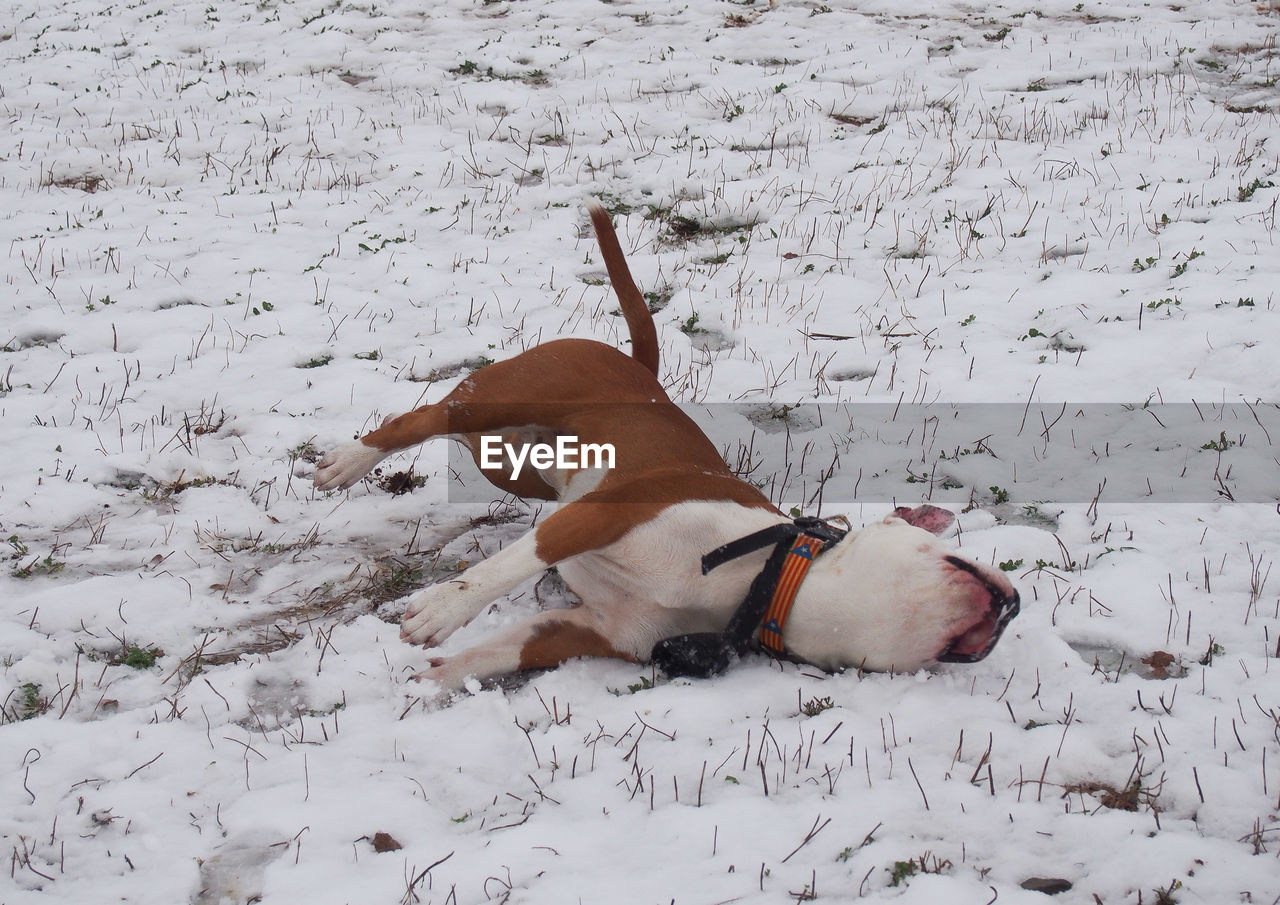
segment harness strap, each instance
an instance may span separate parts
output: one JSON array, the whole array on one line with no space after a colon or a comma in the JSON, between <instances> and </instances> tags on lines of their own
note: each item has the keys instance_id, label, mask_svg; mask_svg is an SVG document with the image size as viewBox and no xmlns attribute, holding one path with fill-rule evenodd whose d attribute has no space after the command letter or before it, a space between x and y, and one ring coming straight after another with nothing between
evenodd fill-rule
<instances>
[{"instance_id":1,"label":"harness strap","mask_svg":"<svg viewBox=\"0 0 1280 905\"><path fill-rule=\"evenodd\" d=\"M761 644L777 656L784 651L781 635L801 581L818 552L825 546L832 546L847 533L814 517L800 517L791 522L775 525L719 547L703 557L703 574L716 567L771 544L775 548L762 570L753 581L744 599L725 628L724 638L739 654L747 651L757 628L761 629Z\"/></svg>"},{"instance_id":2,"label":"harness strap","mask_svg":"<svg viewBox=\"0 0 1280 905\"><path fill-rule=\"evenodd\" d=\"M798 517L791 523L777 524L725 544L709 552L702 557L702 574L707 574L713 569L732 560L769 546L774 546L803 534L819 539L829 546L845 536L846 532L814 517Z\"/></svg>"},{"instance_id":3,"label":"harness strap","mask_svg":"<svg viewBox=\"0 0 1280 905\"><path fill-rule=\"evenodd\" d=\"M724 545L704 555L702 562L703 574L734 559L769 546L774 548L760 573L753 580L743 601L730 619L723 633L704 633L671 637L658 642L653 651L653 661L671 676L709 676L724 671L733 659L747 652L758 628L760 645L776 656L784 656L783 632L800 585L814 559L824 548L832 546L847 533L816 518L802 517L793 522L775 525Z\"/></svg>"}]
</instances>

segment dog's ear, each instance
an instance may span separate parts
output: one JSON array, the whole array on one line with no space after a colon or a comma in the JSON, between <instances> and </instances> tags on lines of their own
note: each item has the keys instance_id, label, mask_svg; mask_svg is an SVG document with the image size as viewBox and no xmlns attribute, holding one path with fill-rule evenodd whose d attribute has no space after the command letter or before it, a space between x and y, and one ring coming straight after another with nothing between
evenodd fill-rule
<instances>
[{"instance_id":1,"label":"dog's ear","mask_svg":"<svg viewBox=\"0 0 1280 905\"><path fill-rule=\"evenodd\" d=\"M950 511L926 504L914 508L904 507L898 507L889 516L899 518L916 527L921 528L933 534L940 536L950 529L955 520L954 514Z\"/></svg>"}]
</instances>

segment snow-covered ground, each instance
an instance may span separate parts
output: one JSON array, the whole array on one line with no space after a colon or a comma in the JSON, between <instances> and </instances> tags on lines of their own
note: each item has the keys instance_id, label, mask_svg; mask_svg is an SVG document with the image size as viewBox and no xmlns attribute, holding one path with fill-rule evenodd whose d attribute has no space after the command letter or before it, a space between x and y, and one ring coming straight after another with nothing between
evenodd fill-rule
<instances>
[{"instance_id":1,"label":"snow-covered ground","mask_svg":"<svg viewBox=\"0 0 1280 905\"><path fill-rule=\"evenodd\" d=\"M1071 883L1059 900L1106 903L1280 902L1280 587L1268 580L1280 537L1275 497L1280 175L1280 10L1274 2L797 2L277 0L8 0L0 11L0 279L0 532L8 562L0 574L0 902L710 903L803 901L1044 902L1032 877ZM824 493L820 512L862 523L899 504L952 494L967 554L1007 565L1025 608L988 661L907 675L838 675L752 658L717 680L672 682L622 662L587 661L443 702L409 679L426 655L397 641L397 597L518 537L536 511L451 481L444 443L402 458L347 494L315 494L308 478L316 453L447 390L467 371L557 335L626 338L583 216L585 197L605 199L656 314L671 396L710 407L730 461L750 468L754 441L786 424L795 445L751 474L785 507L813 513L831 455L801 455L805 435L835 444L841 492ZM1065 418L1043 442L1010 454L1006 435L938 445L837 431L786 405L901 403L919 420L971 402ZM1128 434L1133 417L1077 440L1071 421L1083 403L1182 404L1196 401L1197 421L1167 441ZM1104 470L1112 450L1142 457L1169 447L1212 484L1155 504ZM549 578L522 588L448 643L457 648L565 594ZM1024 495L1021 480L1059 474L1056 453L1086 449L1102 488ZM1017 470L1003 483L969 467L984 461Z\"/></svg>"}]
</instances>

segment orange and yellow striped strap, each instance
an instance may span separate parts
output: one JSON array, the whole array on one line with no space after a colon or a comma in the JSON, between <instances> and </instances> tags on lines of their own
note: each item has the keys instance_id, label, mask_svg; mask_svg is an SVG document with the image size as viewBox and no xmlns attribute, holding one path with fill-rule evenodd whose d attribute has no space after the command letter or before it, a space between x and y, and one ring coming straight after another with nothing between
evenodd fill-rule
<instances>
[{"instance_id":1,"label":"orange and yellow striped strap","mask_svg":"<svg viewBox=\"0 0 1280 905\"><path fill-rule=\"evenodd\" d=\"M801 583L814 559L825 545L821 539L801 533L796 538L786 556L767 611L761 623L759 640L762 646L778 657L784 654L783 634L788 617Z\"/></svg>"}]
</instances>

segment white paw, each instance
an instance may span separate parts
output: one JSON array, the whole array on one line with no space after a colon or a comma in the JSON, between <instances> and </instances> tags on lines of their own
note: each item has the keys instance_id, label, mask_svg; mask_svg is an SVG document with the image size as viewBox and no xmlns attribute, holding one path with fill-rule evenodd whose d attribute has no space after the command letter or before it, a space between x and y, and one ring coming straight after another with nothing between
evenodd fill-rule
<instances>
[{"instance_id":1,"label":"white paw","mask_svg":"<svg viewBox=\"0 0 1280 905\"><path fill-rule=\"evenodd\" d=\"M435 683L441 692L451 692L460 690L466 686L468 675L452 658L431 658L428 668L412 676L412 681Z\"/></svg>"},{"instance_id":2,"label":"white paw","mask_svg":"<svg viewBox=\"0 0 1280 905\"><path fill-rule=\"evenodd\" d=\"M518 651L500 643L470 649L450 657L433 657L428 662L428 668L415 675L413 679L420 682L435 682L442 690L455 691L465 688L474 692L479 691L481 681L495 676L513 673L519 669Z\"/></svg>"},{"instance_id":3,"label":"white paw","mask_svg":"<svg viewBox=\"0 0 1280 905\"><path fill-rule=\"evenodd\" d=\"M346 489L353 485L367 474L387 455L378 448L367 446L359 441L345 444L327 453L317 464L313 477L315 488L324 491Z\"/></svg>"},{"instance_id":4,"label":"white paw","mask_svg":"<svg viewBox=\"0 0 1280 905\"><path fill-rule=\"evenodd\" d=\"M465 577L441 582L424 589L409 598L402 622L400 635L402 640L419 645L437 646L457 630L469 622L488 601L481 599L477 605L471 583Z\"/></svg>"}]
</instances>

